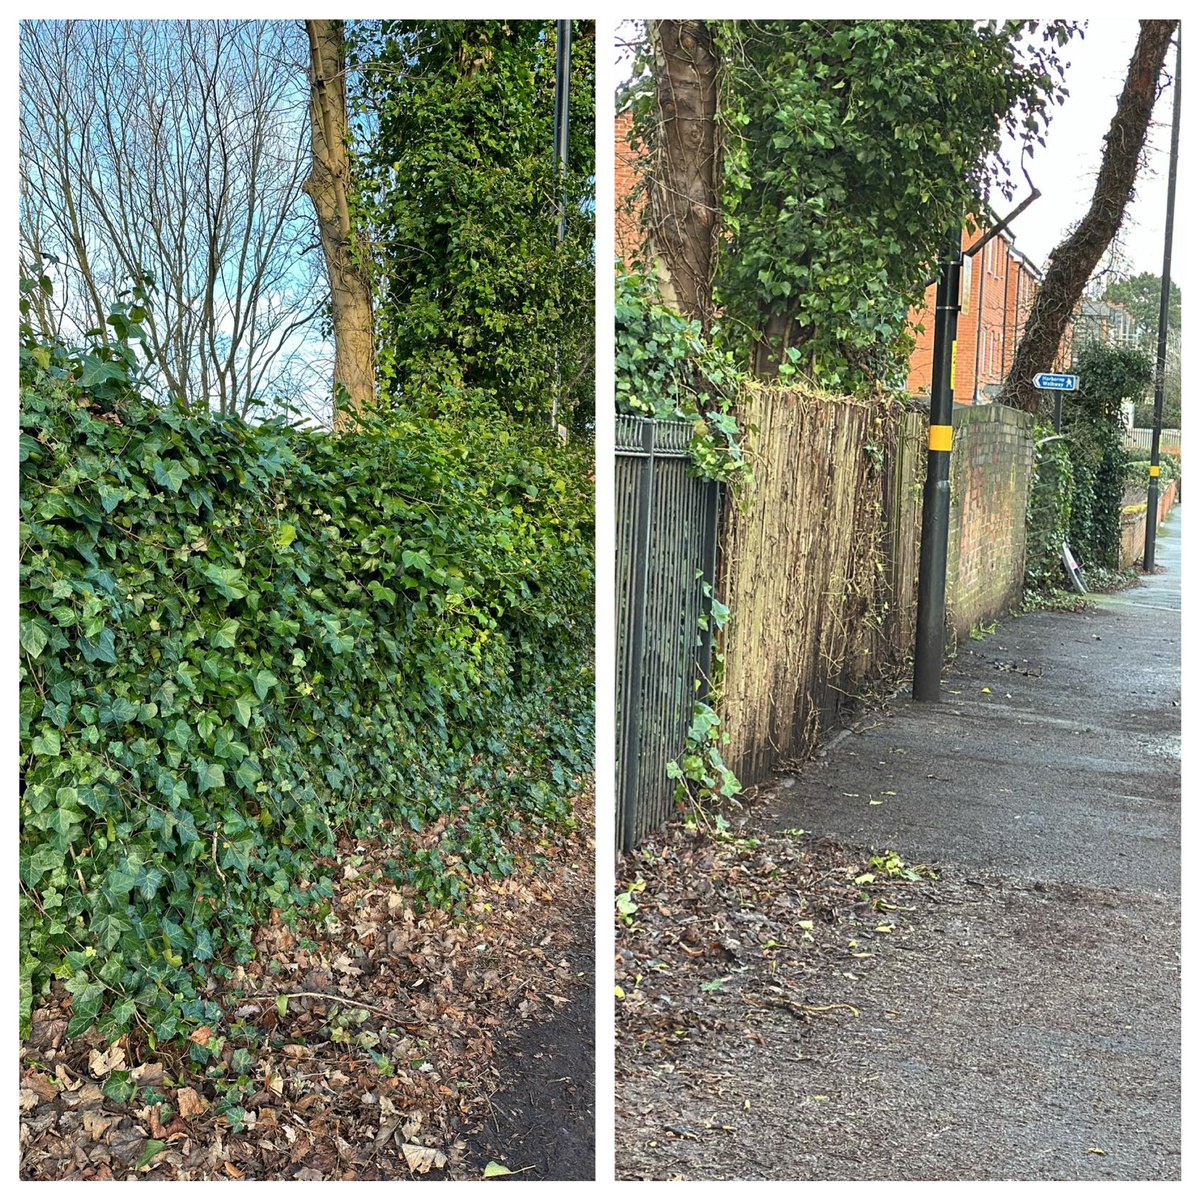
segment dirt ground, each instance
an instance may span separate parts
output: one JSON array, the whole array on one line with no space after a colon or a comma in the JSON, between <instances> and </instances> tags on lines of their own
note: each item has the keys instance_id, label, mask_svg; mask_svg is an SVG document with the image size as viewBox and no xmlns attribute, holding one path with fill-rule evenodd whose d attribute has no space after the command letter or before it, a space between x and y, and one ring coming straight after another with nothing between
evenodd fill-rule
<instances>
[{"instance_id":1,"label":"dirt ground","mask_svg":"<svg viewBox=\"0 0 1200 1200\"><path fill-rule=\"evenodd\" d=\"M595 994L593 986L578 989L569 1003L547 1023L526 1026L509 1044L500 1046L494 1065L503 1086L489 1098L489 1113L482 1128L466 1136L468 1156L478 1162L503 1161L514 1164L514 1178L561 1181L595 1179L595 1114L594 1110L595 1026Z\"/></svg>"},{"instance_id":2,"label":"dirt ground","mask_svg":"<svg viewBox=\"0 0 1200 1200\"><path fill-rule=\"evenodd\" d=\"M417 913L382 871L383 847L346 846L340 860L342 880L331 915L323 925L269 926L261 930L258 958L213 991L230 1018L219 1030L200 1029L191 1039L208 1050L206 1065L177 1045L155 1051L130 1036L109 1047L84 1038L68 1040L69 998L56 990L35 1012L31 1036L20 1048L20 1173L23 1179L476 1179L508 1170L513 1178L588 1179L593 1164L594 986L594 801L589 789L577 798L574 831L528 838L517 849L517 868L511 877L481 882L459 914Z\"/></svg>"}]
</instances>

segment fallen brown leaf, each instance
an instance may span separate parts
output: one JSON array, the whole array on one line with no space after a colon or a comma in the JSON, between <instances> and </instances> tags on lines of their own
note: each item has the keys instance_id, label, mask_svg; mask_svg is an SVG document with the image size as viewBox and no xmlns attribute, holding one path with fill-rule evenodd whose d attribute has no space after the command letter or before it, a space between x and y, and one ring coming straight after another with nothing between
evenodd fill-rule
<instances>
[{"instance_id":1,"label":"fallen brown leaf","mask_svg":"<svg viewBox=\"0 0 1200 1200\"><path fill-rule=\"evenodd\" d=\"M115 1070L123 1070L125 1066L125 1049L119 1045L114 1045L105 1050L94 1049L89 1053L88 1064L89 1070L95 1078L102 1078Z\"/></svg>"},{"instance_id":2,"label":"fallen brown leaf","mask_svg":"<svg viewBox=\"0 0 1200 1200\"><path fill-rule=\"evenodd\" d=\"M180 1116L187 1119L200 1115L206 1111L208 1106L206 1101L192 1087L186 1087L178 1090L176 1097L176 1105Z\"/></svg>"},{"instance_id":3,"label":"fallen brown leaf","mask_svg":"<svg viewBox=\"0 0 1200 1200\"><path fill-rule=\"evenodd\" d=\"M23 1086L34 1091L44 1101L50 1101L58 1097L59 1091L52 1080L43 1073L32 1071L22 1077L21 1081Z\"/></svg>"},{"instance_id":4,"label":"fallen brown leaf","mask_svg":"<svg viewBox=\"0 0 1200 1200\"><path fill-rule=\"evenodd\" d=\"M161 1062L145 1063L135 1067L130 1072L130 1078L136 1083L144 1087L161 1087L163 1080L164 1070Z\"/></svg>"},{"instance_id":5,"label":"fallen brown leaf","mask_svg":"<svg viewBox=\"0 0 1200 1200\"><path fill-rule=\"evenodd\" d=\"M447 1160L445 1154L435 1148L406 1143L401 1147L409 1168L416 1173L425 1174L431 1169L440 1169L445 1166Z\"/></svg>"}]
</instances>

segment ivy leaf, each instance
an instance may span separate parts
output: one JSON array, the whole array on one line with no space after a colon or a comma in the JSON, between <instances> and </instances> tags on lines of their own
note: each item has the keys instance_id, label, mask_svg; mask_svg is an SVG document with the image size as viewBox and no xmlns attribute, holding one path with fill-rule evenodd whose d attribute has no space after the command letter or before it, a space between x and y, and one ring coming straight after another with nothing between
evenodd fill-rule
<instances>
[{"instance_id":1,"label":"ivy leaf","mask_svg":"<svg viewBox=\"0 0 1200 1200\"><path fill-rule=\"evenodd\" d=\"M262 772L255 760L248 757L238 764L234 774L234 782L243 790L252 791L256 783L262 776Z\"/></svg>"},{"instance_id":2,"label":"ivy leaf","mask_svg":"<svg viewBox=\"0 0 1200 1200\"><path fill-rule=\"evenodd\" d=\"M141 711L141 706L125 697L117 696L112 699L110 704L100 709L100 724L126 724L138 717Z\"/></svg>"},{"instance_id":3,"label":"ivy leaf","mask_svg":"<svg viewBox=\"0 0 1200 1200\"><path fill-rule=\"evenodd\" d=\"M192 952L194 956L201 961L209 961L213 956L213 950L210 933L205 929L201 928L196 931Z\"/></svg>"},{"instance_id":4,"label":"ivy leaf","mask_svg":"<svg viewBox=\"0 0 1200 1200\"><path fill-rule=\"evenodd\" d=\"M278 678L270 671L266 669L261 669L255 673L253 681L254 690L260 701L265 700L268 691L279 683Z\"/></svg>"},{"instance_id":5,"label":"ivy leaf","mask_svg":"<svg viewBox=\"0 0 1200 1200\"><path fill-rule=\"evenodd\" d=\"M234 618L227 618L211 634L209 640L210 645L217 648L227 648L231 649L236 647L236 640L240 622Z\"/></svg>"},{"instance_id":6,"label":"ivy leaf","mask_svg":"<svg viewBox=\"0 0 1200 1200\"><path fill-rule=\"evenodd\" d=\"M162 1141L154 1139L148 1139L145 1144L143 1151L136 1164L136 1169L139 1170L150 1163L152 1159L166 1148L166 1143Z\"/></svg>"},{"instance_id":7,"label":"ivy leaf","mask_svg":"<svg viewBox=\"0 0 1200 1200\"><path fill-rule=\"evenodd\" d=\"M199 758L193 766L197 777L199 792L202 794L215 787L225 787L225 781L223 769L219 764L211 763Z\"/></svg>"},{"instance_id":8,"label":"ivy leaf","mask_svg":"<svg viewBox=\"0 0 1200 1200\"><path fill-rule=\"evenodd\" d=\"M45 842L30 853L22 852L20 858L20 877L25 886L36 887L43 875L64 865L65 861L65 852L56 848Z\"/></svg>"},{"instance_id":9,"label":"ivy leaf","mask_svg":"<svg viewBox=\"0 0 1200 1200\"><path fill-rule=\"evenodd\" d=\"M116 664L115 641L113 630L105 627L95 638L82 638L79 644L81 653L86 661Z\"/></svg>"},{"instance_id":10,"label":"ivy leaf","mask_svg":"<svg viewBox=\"0 0 1200 1200\"><path fill-rule=\"evenodd\" d=\"M182 464L174 460L160 460L154 464L154 479L162 486L167 488L172 492L177 493L190 474Z\"/></svg>"},{"instance_id":11,"label":"ivy leaf","mask_svg":"<svg viewBox=\"0 0 1200 1200\"><path fill-rule=\"evenodd\" d=\"M114 949L123 935L131 929L130 923L112 912L103 915L93 921L93 930L102 947L107 950Z\"/></svg>"},{"instance_id":12,"label":"ivy leaf","mask_svg":"<svg viewBox=\"0 0 1200 1200\"><path fill-rule=\"evenodd\" d=\"M124 382L128 380L128 373L125 367L114 362L104 361L94 357L89 357L85 362L79 378L79 387L90 390L95 389L110 381L119 381Z\"/></svg>"},{"instance_id":13,"label":"ivy leaf","mask_svg":"<svg viewBox=\"0 0 1200 1200\"><path fill-rule=\"evenodd\" d=\"M233 601L245 598L247 594L247 589L243 583L243 573L239 568L214 564L206 564L202 573L215 585L219 593L227 600Z\"/></svg>"},{"instance_id":14,"label":"ivy leaf","mask_svg":"<svg viewBox=\"0 0 1200 1200\"><path fill-rule=\"evenodd\" d=\"M244 693L234 701L234 712L240 724L244 727L248 727L253 710L258 703L257 697L250 693Z\"/></svg>"},{"instance_id":15,"label":"ivy leaf","mask_svg":"<svg viewBox=\"0 0 1200 1200\"><path fill-rule=\"evenodd\" d=\"M61 751L61 735L55 730L45 730L32 740L32 749L34 754L49 757L57 757Z\"/></svg>"},{"instance_id":16,"label":"ivy leaf","mask_svg":"<svg viewBox=\"0 0 1200 1200\"><path fill-rule=\"evenodd\" d=\"M19 624L19 636L21 648L33 658L38 658L49 641L49 635L42 622L35 620L21 620Z\"/></svg>"},{"instance_id":17,"label":"ivy leaf","mask_svg":"<svg viewBox=\"0 0 1200 1200\"><path fill-rule=\"evenodd\" d=\"M123 498L123 493L121 489L112 487L101 482L98 486L98 491L103 509L106 514L111 514L121 502Z\"/></svg>"},{"instance_id":18,"label":"ivy leaf","mask_svg":"<svg viewBox=\"0 0 1200 1200\"><path fill-rule=\"evenodd\" d=\"M72 1038L77 1037L88 1030L94 1023L102 1007L105 993L105 989L103 985L93 981L87 981L72 992L72 1016L67 1028L67 1036Z\"/></svg>"},{"instance_id":19,"label":"ivy leaf","mask_svg":"<svg viewBox=\"0 0 1200 1200\"><path fill-rule=\"evenodd\" d=\"M136 1085L130 1081L128 1072L117 1071L109 1075L102 1087L102 1091L105 1097L119 1105L124 1105L131 1099L136 1090Z\"/></svg>"}]
</instances>

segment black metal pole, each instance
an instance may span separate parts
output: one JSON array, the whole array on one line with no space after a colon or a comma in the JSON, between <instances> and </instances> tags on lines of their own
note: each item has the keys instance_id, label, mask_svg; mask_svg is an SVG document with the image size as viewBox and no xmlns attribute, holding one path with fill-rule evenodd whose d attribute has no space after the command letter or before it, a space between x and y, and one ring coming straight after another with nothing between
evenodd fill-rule
<instances>
[{"instance_id":1,"label":"black metal pole","mask_svg":"<svg viewBox=\"0 0 1200 1200\"><path fill-rule=\"evenodd\" d=\"M568 157L569 135L569 104L572 33L570 20L557 20L556 78L555 93L554 136L556 166L559 173L565 175ZM560 244L565 238L565 228L567 201L565 192L560 196L557 238Z\"/></svg>"},{"instance_id":2,"label":"black metal pole","mask_svg":"<svg viewBox=\"0 0 1200 1200\"><path fill-rule=\"evenodd\" d=\"M913 686L913 700L929 702L940 701L940 678L943 661L947 557L950 498L950 456L952 439L953 389L962 252L959 230L954 230L942 263L937 284L927 468L923 502Z\"/></svg>"},{"instance_id":3,"label":"black metal pole","mask_svg":"<svg viewBox=\"0 0 1200 1200\"><path fill-rule=\"evenodd\" d=\"M1175 39L1177 45L1167 200L1156 363L1154 413L1147 498L1143 568L1147 573L1154 569L1159 497L1160 447L1163 407L1169 309L1174 212L1180 123L1181 41L1178 25Z\"/></svg>"},{"instance_id":4,"label":"black metal pole","mask_svg":"<svg viewBox=\"0 0 1200 1200\"><path fill-rule=\"evenodd\" d=\"M571 42L571 20L557 20L556 25L556 65L554 127L553 131L556 171L565 181L569 146L569 109ZM554 353L555 385L550 417L551 428L557 431L560 402L561 374L557 345ZM566 229L567 199L565 185L557 203L558 215L556 238L559 247L564 242Z\"/></svg>"}]
</instances>

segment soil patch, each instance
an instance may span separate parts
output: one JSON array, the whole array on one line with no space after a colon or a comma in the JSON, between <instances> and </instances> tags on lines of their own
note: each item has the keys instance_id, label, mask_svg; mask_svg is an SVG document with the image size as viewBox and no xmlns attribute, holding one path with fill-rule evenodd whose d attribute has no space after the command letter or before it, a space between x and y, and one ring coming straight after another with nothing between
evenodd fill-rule
<instances>
[{"instance_id":1,"label":"soil patch","mask_svg":"<svg viewBox=\"0 0 1200 1200\"><path fill-rule=\"evenodd\" d=\"M468 1156L476 1161L494 1161L514 1171L512 1178L539 1180L593 1180L595 1176L595 1119L594 1106L595 1040L595 993L592 987L579 990L554 1019L544 1024L531 1025L498 1050L493 1066L502 1087L489 1097L489 1115L483 1127L466 1137Z\"/></svg>"}]
</instances>

